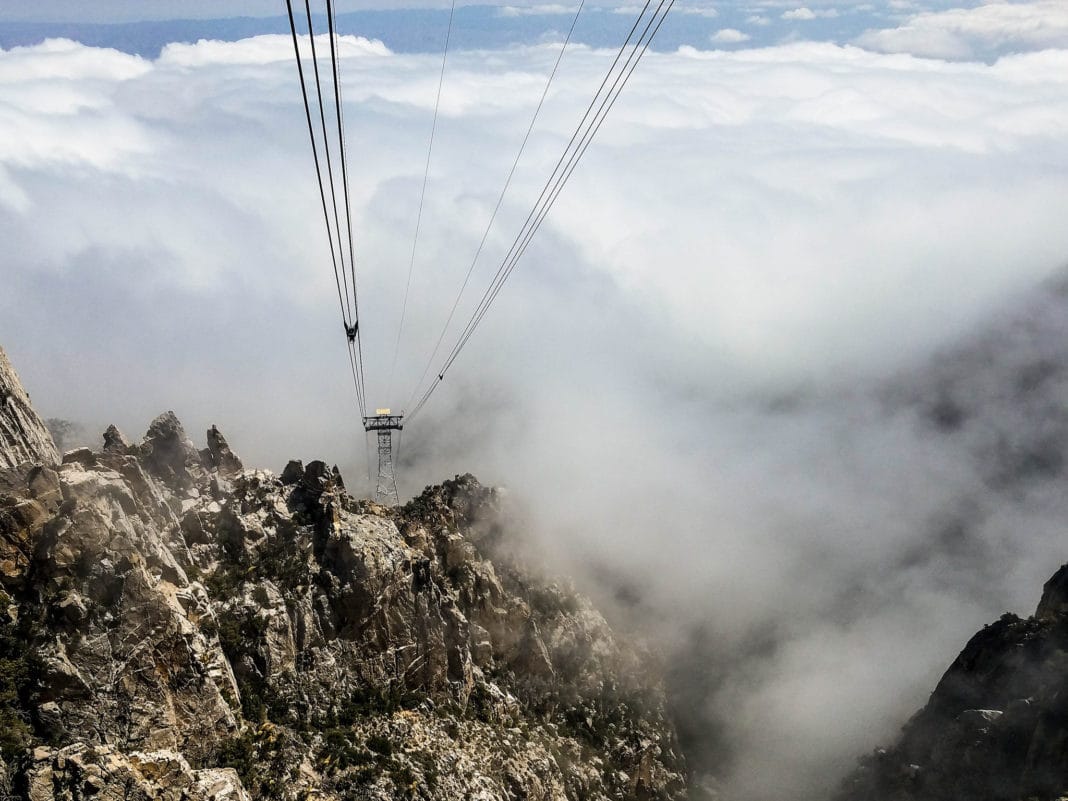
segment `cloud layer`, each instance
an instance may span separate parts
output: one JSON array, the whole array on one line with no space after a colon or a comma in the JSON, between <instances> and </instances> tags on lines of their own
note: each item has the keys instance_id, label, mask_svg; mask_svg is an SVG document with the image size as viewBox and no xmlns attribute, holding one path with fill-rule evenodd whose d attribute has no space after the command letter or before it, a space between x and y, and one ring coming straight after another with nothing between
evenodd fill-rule
<instances>
[{"instance_id":1,"label":"cloud layer","mask_svg":"<svg viewBox=\"0 0 1068 801\"><path fill-rule=\"evenodd\" d=\"M817 798L858 753L891 736L973 629L1006 607L1025 613L1058 559L1057 505L1040 477L1017 493L982 468L1002 457L980 432L1001 429L1010 444L1032 435L997 393L1038 352L1065 338L1052 321L1006 353L975 334L1006 304L1056 308L1027 294L1066 263L1068 232L1063 221L1068 140L1068 50L1022 53L990 63L956 63L805 41L760 50L651 52L519 269L422 419L405 431L400 454L405 492L464 469L509 487L542 557L621 600L620 613L673 654L677 688L691 694L701 753L735 799ZM333 459L359 490L365 451L345 374L344 346L294 70L284 36L168 47L155 62L63 41L0 53L0 237L5 242L0 337L43 413L140 431L158 411L173 407L193 431L218 423L247 462L280 468L289 457ZM397 378L387 387L440 62L347 36L342 51L371 405L404 407L462 279L557 51L553 45L456 54L448 68L423 230ZM569 52L472 286L485 286L614 54L580 46ZM933 437L930 411L946 394L979 399L961 430Z\"/></svg>"},{"instance_id":2,"label":"cloud layer","mask_svg":"<svg viewBox=\"0 0 1068 801\"><path fill-rule=\"evenodd\" d=\"M921 56L962 60L999 54L1039 49L1068 47L1068 6L1058 0L1035 0L1026 3L986 2L973 7L921 12L913 15L901 26L867 32L857 40L864 46L884 52L906 52Z\"/></svg>"}]
</instances>

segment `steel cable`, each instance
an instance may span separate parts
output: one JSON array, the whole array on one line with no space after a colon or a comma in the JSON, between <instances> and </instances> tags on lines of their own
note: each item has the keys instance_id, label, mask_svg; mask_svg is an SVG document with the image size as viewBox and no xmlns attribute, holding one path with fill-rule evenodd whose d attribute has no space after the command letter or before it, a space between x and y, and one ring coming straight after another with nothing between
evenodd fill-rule
<instances>
[{"instance_id":1,"label":"steel cable","mask_svg":"<svg viewBox=\"0 0 1068 801\"><path fill-rule=\"evenodd\" d=\"M414 268L432 157L440 106L441 97L457 0L452 1L446 34L440 71L425 169L421 192L408 274L392 364L387 385L387 398L391 393L405 321L412 276Z\"/></svg>"},{"instance_id":2,"label":"steel cable","mask_svg":"<svg viewBox=\"0 0 1068 801\"><path fill-rule=\"evenodd\" d=\"M337 34L332 0L326 0L327 17L330 40L331 59L337 124L346 220L346 228L348 236L349 264L351 275L353 314L351 320L356 332L357 368L359 373L358 390L361 396L361 416L366 416L366 386L364 376L357 285L355 262L355 251L347 165L347 152L344 128L344 114L341 99L340 70L337 43ZM337 236L340 242L340 228Z\"/></svg>"},{"instance_id":3,"label":"steel cable","mask_svg":"<svg viewBox=\"0 0 1068 801\"><path fill-rule=\"evenodd\" d=\"M517 154L514 160L466 275L432 351L410 397L406 407L410 406L411 402L422 385L439 350L480 257L484 249L490 233L526 148L571 39L585 4L585 0L581 0L547 81Z\"/></svg>"},{"instance_id":4,"label":"steel cable","mask_svg":"<svg viewBox=\"0 0 1068 801\"><path fill-rule=\"evenodd\" d=\"M489 296L486 303L478 313L474 323L476 327L516 266L554 204L611 110L648 46L666 17L666 10L653 30L653 34L645 43L643 48L641 43L662 8L668 0L661 0L660 5L644 31L635 50L624 65L625 79L622 71L614 83L611 91L615 92L610 99L606 97L594 118L595 123L582 138L579 147L569 161L564 173L557 180L548 200L532 226L525 235L518 251L509 259L507 268ZM451 366L457 355L458 351L448 361L447 366ZM631 63L635 53L639 53L637 46L642 48L636 60ZM473 327L462 343L465 344L473 332ZM668 2L668 11L673 3ZM618 85L622 77L623 83Z\"/></svg>"},{"instance_id":5,"label":"steel cable","mask_svg":"<svg viewBox=\"0 0 1068 801\"><path fill-rule=\"evenodd\" d=\"M601 93L606 86L651 2L650 0L643 9L588 109L535 206L501 265L496 276L434 381L429 386L416 406L408 416L409 421L423 408L475 331L542 224L646 52L674 4L676 0L662 0L640 36L586 129L582 128ZM568 153L577 138L580 143L568 159ZM567 160L562 172L557 170Z\"/></svg>"},{"instance_id":6,"label":"steel cable","mask_svg":"<svg viewBox=\"0 0 1068 801\"><path fill-rule=\"evenodd\" d=\"M345 259L339 215L329 139L322 94L315 37L309 0L305 0L305 4L314 78L323 138L323 148L325 155L334 221L334 229L337 239L346 308L346 325L350 324L354 319L346 271Z\"/></svg>"},{"instance_id":7,"label":"steel cable","mask_svg":"<svg viewBox=\"0 0 1068 801\"><path fill-rule=\"evenodd\" d=\"M304 73L292 5L292 0L285 0L291 29L292 38L306 116L307 125L311 142L322 206L339 300L344 322L348 326L348 320L345 303L333 240L333 236L328 213L320 163Z\"/></svg>"}]
</instances>

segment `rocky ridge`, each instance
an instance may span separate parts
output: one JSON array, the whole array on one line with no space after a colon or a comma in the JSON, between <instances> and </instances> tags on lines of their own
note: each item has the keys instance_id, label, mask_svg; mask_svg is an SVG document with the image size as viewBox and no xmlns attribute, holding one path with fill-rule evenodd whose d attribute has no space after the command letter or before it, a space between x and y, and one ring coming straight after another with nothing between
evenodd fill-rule
<instances>
[{"instance_id":1,"label":"rocky ridge","mask_svg":"<svg viewBox=\"0 0 1068 801\"><path fill-rule=\"evenodd\" d=\"M109 427L102 448L29 461L0 473L0 794L41 801L118 796L143 799L532 799L676 799L685 796L682 764L659 682L650 677L650 656L616 638L602 616L570 588L539 579L505 555L509 535L495 492L466 475L427 490L405 507L392 509L350 497L336 468L292 461L281 474L245 469L214 426L202 451L195 447L172 412L158 417L137 445Z\"/></svg>"},{"instance_id":2,"label":"rocky ridge","mask_svg":"<svg viewBox=\"0 0 1068 801\"><path fill-rule=\"evenodd\" d=\"M925 706L905 726L896 744L871 753L845 782L835 801L958 801L963 798L990 801L1049 801L1068 798L1068 565L1064 566L1047 583L1034 617L1023 619L1008 613L976 634L945 673Z\"/></svg>"}]
</instances>

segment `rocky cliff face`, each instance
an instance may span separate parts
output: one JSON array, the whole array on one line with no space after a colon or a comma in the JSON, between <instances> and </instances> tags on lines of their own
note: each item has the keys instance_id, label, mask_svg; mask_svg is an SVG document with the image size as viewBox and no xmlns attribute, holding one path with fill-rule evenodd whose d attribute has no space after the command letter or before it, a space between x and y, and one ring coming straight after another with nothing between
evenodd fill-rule
<instances>
[{"instance_id":1,"label":"rocky cliff face","mask_svg":"<svg viewBox=\"0 0 1068 801\"><path fill-rule=\"evenodd\" d=\"M100 451L81 450L3 473L0 489L0 793L41 801L98 797L198 799L336 798L397 799L672 799L684 796L681 761L649 655L616 639L601 615L571 589L537 579L502 555L508 536L495 493L467 475L428 490L404 508L389 509L349 496L337 471L320 462L289 464L281 475L245 469L214 427L202 452L195 448L172 413L159 417L138 445L109 428Z\"/></svg>"},{"instance_id":2,"label":"rocky cliff face","mask_svg":"<svg viewBox=\"0 0 1068 801\"><path fill-rule=\"evenodd\" d=\"M44 424L31 405L30 400L4 351L0 347L0 468L11 468L23 463L31 462L54 465L59 462L59 456L52 438Z\"/></svg>"},{"instance_id":3,"label":"rocky cliff face","mask_svg":"<svg viewBox=\"0 0 1068 801\"><path fill-rule=\"evenodd\" d=\"M897 744L869 755L839 793L838 801L958 801L962 799L1005 801L1060 799L1068 797L1068 564L1047 583L1035 616L1025 620L1008 614L975 635L942 678L926 706L907 723Z\"/></svg>"}]
</instances>

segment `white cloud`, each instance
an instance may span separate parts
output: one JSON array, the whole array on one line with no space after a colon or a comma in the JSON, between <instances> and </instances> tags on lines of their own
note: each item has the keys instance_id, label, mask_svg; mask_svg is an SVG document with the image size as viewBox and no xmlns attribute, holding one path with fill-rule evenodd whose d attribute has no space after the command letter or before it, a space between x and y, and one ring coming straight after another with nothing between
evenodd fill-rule
<instances>
[{"instance_id":1,"label":"white cloud","mask_svg":"<svg viewBox=\"0 0 1068 801\"><path fill-rule=\"evenodd\" d=\"M234 42L211 40L200 40L194 44L184 43L170 43L163 48L159 60L160 65L183 67L200 67L214 64L223 65L261 65L291 61L293 57L292 38L287 35L266 35ZM338 36L335 41L335 48L341 58L353 58L365 56L385 56L391 53L382 42L354 36ZM328 34L315 36L319 54L329 54L330 40ZM311 53L307 35L300 37L300 45L305 53Z\"/></svg>"},{"instance_id":2,"label":"white cloud","mask_svg":"<svg viewBox=\"0 0 1068 801\"><path fill-rule=\"evenodd\" d=\"M686 6L681 7L676 7L678 11L685 15L692 15L699 16L710 19L716 18L720 15L718 11L715 7Z\"/></svg>"},{"instance_id":3,"label":"white cloud","mask_svg":"<svg viewBox=\"0 0 1068 801\"><path fill-rule=\"evenodd\" d=\"M944 11L918 13L896 28L867 31L857 40L865 47L885 52L908 53L936 58L957 59L981 58L1007 51L1068 47L1068 4L1060 0L1034 0L1020 3L989 2L970 8L957 8Z\"/></svg>"},{"instance_id":4,"label":"white cloud","mask_svg":"<svg viewBox=\"0 0 1068 801\"><path fill-rule=\"evenodd\" d=\"M423 418L406 432L401 455L405 488L467 468L529 500L544 551L580 572L576 553L607 563L641 588L652 618L703 624L721 655L774 632L776 650L730 664L709 704L740 749L735 772L725 777L733 798L816 797L853 756L892 735L971 632L1007 604L1019 612L1053 567L1025 555L1063 549L1061 523L1038 526L1002 502L977 536L998 555L979 592L956 561L902 571L901 560L928 542L932 522L976 483L975 466L902 415L857 398L859 388L916 364L1066 261L1063 178L1048 166L1068 163L1068 50L960 64L809 42L762 49L649 53L525 258ZM118 423L133 434L162 409L175 408L194 432L217 421L248 463L279 467L290 457L331 459L358 488L363 445L343 374L344 350L299 92L283 36L173 47L154 62L64 43L0 53L0 238L5 244L0 336L44 414ZM440 60L350 40L343 52L347 131L372 403L402 407L459 285L557 51L549 46L454 54L450 61L395 397L385 391L420 187ZM473 284L485 286L615 52L578 47L568 54ZM830 697L848 704L851 719L832 732L825 718Z\"/></svg>"},{"instance_id":5,"label":"white cloud","mask_svg":"<svg viewBox=\"0 0 1068 801\"><path fill-rule=\"evenodd\" d=\"M710 40L714 43L741 43L750 40L751 36L737 29L729 28L721 29L710 35Z\"/></svg>"},{"instance_id":6,"label":"white cloud","mask_svg":"<svg viewBox=\"0 0 1068 801\"><path fill-rule=\"evenodd\" d=\"M501 6L497 12L498 16L505 17L539 16L548 15L553 15L574 14L577 10L579 6L570 6L562 4L541 4L543 5L521 6Z\"/></svg>"},{"instance_id":7,"label":"white cloud","mask_svg":"<svg viewBox=\"0 0 1068 801\"><path fill-rule=\"evenodd\" d=\"M144 77L153 70L150 62L112 50L90 49L66 40L50 40L34 48L15 48L6 52L0 50L0 132L0 167L8 167L5 196L17 205L24 206L29 201L11 178L11 168L57 167L132 170L137 157L150 149L142 124L115 109L113 94L116 88ZM71 136L72 125L77 125L78 136Z\"/></svg>"},{"instance_id":8,"label":"white cloud","mask_svg":"<svg viewBox=\"0 0 1068 801\"><path fill-rule=\"evenodd\" d=\"M673 9L671 13L675 15L682 15L699 16L709 19L713 19L719 17L719 10L713 6L707 5L676 5ZM638 5L629 4L627 5L617 6L611 9L612 13L620 15L631 16L637 15L643 11L643 5Z\"/></svg>"},{"instance_id":9,"label":"white cloud","mask_svg":"<svg viewBox=\"0 0 1068 801\"><path fill-rule=\"evenodd\" d=\"M26 81L51 79L56 81L75 80L85 82L95 78L111 81L124 81L140 77L151 70L151 64L138 57L107 49L86 48L75 42L64 39L50 39L34 47L16 47L6 51L0 50L0 83L6 87L14 87Z\"/></svg>"},{"instance_id":10,"label":"white cloud","mask_svg":"<svg viewBox=\"0 0 1068 801\"><path fill-rule=\"evenodd\" d=\"M785 20L798 21L809 21L817 19L827 19L839 17L839 11L835 8L819 9L814 10L808 7L799 7L794 9L783 12L781 18Z\"/></svg>"}]
</instances>

